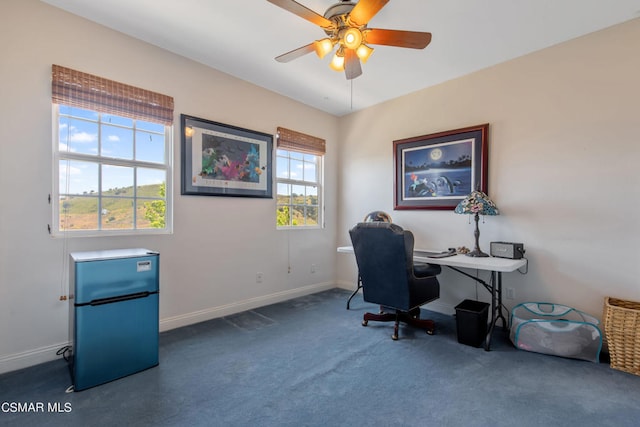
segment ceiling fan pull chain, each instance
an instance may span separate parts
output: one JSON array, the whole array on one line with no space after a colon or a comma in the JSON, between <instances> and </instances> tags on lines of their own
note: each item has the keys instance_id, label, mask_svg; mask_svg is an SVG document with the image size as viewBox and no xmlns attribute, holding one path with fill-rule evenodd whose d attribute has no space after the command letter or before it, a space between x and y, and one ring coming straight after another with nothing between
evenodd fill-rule
<instances>
[{"instance_id":1,"label":"ceiling fan pull chain","mask_svg":"<svg viewBox=\"0 0 640 427\"><path fill-rule=\"evenodd\" d=\"M354 80L352 78L350 81L350 101L350 109L353 110L353 84Z\"/></svg>"}]
</instances>

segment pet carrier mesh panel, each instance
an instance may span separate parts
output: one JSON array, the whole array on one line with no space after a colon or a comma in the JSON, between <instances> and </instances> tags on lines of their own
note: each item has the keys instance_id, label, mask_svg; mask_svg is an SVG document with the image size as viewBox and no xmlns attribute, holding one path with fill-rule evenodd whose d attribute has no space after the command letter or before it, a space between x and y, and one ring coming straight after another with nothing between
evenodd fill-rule
<instances>
[{"instance_id":1,"label":"pet carrier mesh panel","mask_svg":"<svg viewBox=\"0 0 640 427\"><path fill-rule=\"evenodd\" d=\"M580 311L564 305L540 302L526 302L513 307L511 318L510 339L518 349L564 357L585 360L598 363L602 344L602 335L597 318Z\"/></svg>"}]
</instances>

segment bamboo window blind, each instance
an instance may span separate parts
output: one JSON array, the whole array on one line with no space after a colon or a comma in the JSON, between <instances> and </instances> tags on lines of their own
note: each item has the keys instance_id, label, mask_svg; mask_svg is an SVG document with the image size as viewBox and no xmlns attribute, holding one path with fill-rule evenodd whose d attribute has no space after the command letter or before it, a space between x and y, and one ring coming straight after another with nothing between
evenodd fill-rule
<instances>
[{"instance_id":1,"label":"bamboo window blind","mask_svg":"<svg viewBox=\"0 0 640 427\"><path fill-rule=\"evenodd\" d=\"M173 116L174 102L172 97L121 83L54 64L52 68L52 102L89 110L157 123L169 126L173 124Z\"/></svg>"},{"instance_id":2,"label":"bamboo window blind","mask_svg":"<svg viewBox=\"0 0 640 427\"><path fill-rule=\"evenodd\" d=\"M279 149L296 151L321 156L325 154L326 150L326 144L324 139L312 136L281 127L277 127L277 146Z\"/></svg>"}]
</instances>

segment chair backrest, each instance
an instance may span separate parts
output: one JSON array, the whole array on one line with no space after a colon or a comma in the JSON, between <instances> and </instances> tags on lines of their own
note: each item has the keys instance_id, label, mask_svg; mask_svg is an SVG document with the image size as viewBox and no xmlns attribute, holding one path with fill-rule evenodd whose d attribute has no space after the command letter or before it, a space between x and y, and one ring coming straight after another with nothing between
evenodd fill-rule
<instances>
[{"instance_id":1,"label":"chair backrest","mask_svg":"<svg viewBox=\"0 0 640 427\"><path fill-rule=\"evenodd\" d=\"M349 231L363 288L364 301L404 310L409 306L410 296L410 278L413 273L413 253L414 239L412 233L395 224L383 222L370 222L358 224Z\"/></svg>"}]
</instances>

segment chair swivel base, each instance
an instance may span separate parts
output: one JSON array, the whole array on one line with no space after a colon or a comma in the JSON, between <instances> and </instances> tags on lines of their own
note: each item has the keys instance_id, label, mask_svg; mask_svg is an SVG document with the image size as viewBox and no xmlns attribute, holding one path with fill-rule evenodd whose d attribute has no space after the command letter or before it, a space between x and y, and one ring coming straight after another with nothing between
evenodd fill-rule
<instances>
[{"instance_id":1,"label":"chair swivel base","mask_svg":"<svg viewBox=\"0 0 640 427\"><path fill-rule=\"evenodd\" d=\"M364 314L362 325L367 326L369 321L391 322L395 322L394 328L394 332L392 336L392 340L398 340L399 324L402 322L420 329L424 329L428 335L434 335L435 325L434 320L426 319L419 319L419 310L413 310L409 312L405 312L398 310L394 313L389 313L381 312L377 314L368 312Z\"/></svg>"}]
</instances>

